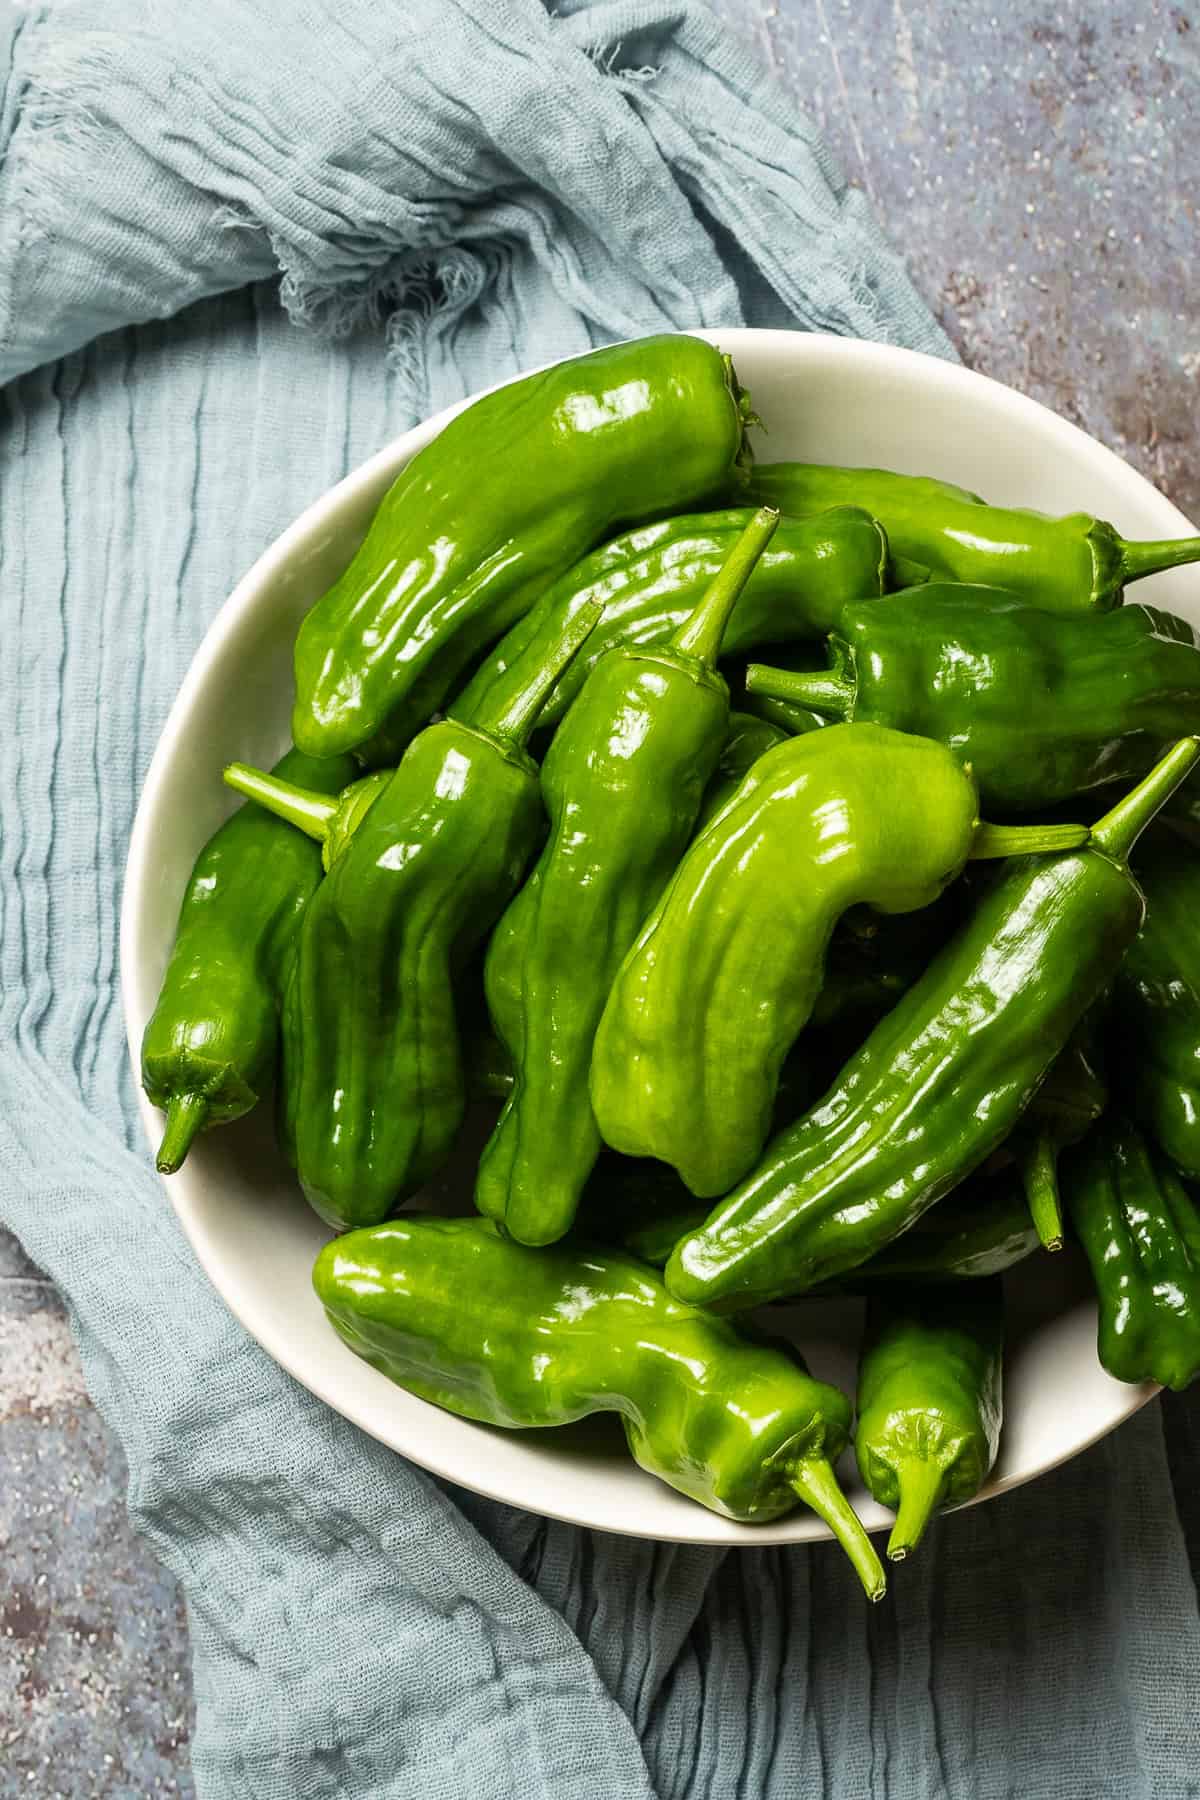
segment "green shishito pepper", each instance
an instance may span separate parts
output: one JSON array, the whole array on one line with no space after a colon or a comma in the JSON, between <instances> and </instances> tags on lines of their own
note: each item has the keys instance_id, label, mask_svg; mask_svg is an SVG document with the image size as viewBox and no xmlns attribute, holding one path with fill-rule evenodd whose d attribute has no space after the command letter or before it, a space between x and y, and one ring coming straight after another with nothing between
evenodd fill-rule
<instances>
[{"instance_id":1,"label":"green shishito pepper","mask_svg":"<svg viewBox=\"0 0 1200 1800\"><path fill-rule=\"evenodd\" d=\"M397 735L397 709L403 709L410 737L436 710L474 658L512 626L552 582L617 525L677 510L719 489L749 458L744 432L751 415L728 358L697 337L664 335L606 347L504 386L471 405L410 462L385 495L359 551L341 578L307 615L296 638L294 735L300 748L327 756L361 746L389 720L389 735Z\"/></svg>"},{"instance_id":2,"label":"green shishito pepper","mask_svg":"<svg viewBox=\"0 0 1200 1800\"><path fill-rule=\"evenodd\" d=\"M973 1281L999 1274L1036 1252L1040 1241L1030 1214L1025 1193L1010 1167L989 1173L979 1171L959 1183L944 1200L925 1211L915 1223L871 1258L848 1272L837 1285L871 1292L880 1283Z\"/></svg>"},{"instance_id":3,"label":"green shishito pepper","mask_svg":"<svg viewBox=\"0 0 1200 1800\"><path fill-rule=\"evenodd\" d=\"M947 749L930 741L869 726L842 726L791 740L755 762L735 799L692 845L627 956L612 987L596 1036L591 1075L592 1109L605 1142L628 1155L656 1157L675 1166L692 1192L705 1198L724 1193L752 1168L767 1138L780 1066L816 1003L833 927L847 909L866 902L887 913L929 906L972 857L1044 849L1084 841L1086 829L981 827L973 780Z\"/></svg>"},{"instance_id":4,"label":"green shishito pepper","mask_svg":"<svg viewBox=\"0 0 1200 1800\"><path fill-rule=\"evenodd\" d=\"M778 515L765 509L753 516L699 605L662 649L613 649L595 666L554 740L543 765L541 786L551 831L538 863L495 929L485 965L485 986L492 1023L514 1062L515 1086L481 1159L476 1188L476 1206L524 1244L552 1243L569 1229L602 1144L587 1096L594 1035L611 981L626 951L669 878L692 832L705 788L724 746L729 718L729 689L714 667L728 617L778 523Z\"/></svg>"},{"instance_id":5,"label":"green shishito pepper","mask_svg":"<svg viewBox=\"0 0 1200 1800\"><path fill-rule=\"evenodd\" d=\"M540 727L554 726L564 716L594 665L612 647L663 643L684 624L753 517L752 507L663 520L630 532L597 550L558 581L492 651L449 712L469 723L478 707L492 704L514 663L537 637L553 636L565 617L585 604L600 604L604 614L583 655L563 674L542 711ZM822 637L835 627L844 602L883 593L887 564L887 540L872 517L858 508L841 508L808 521L784 520L742 593L726 629L722 654L729 656L774 641Z\"/></svg>"},{"instance_id":6,"label":"green shishito pepper","mask_svg":"<svg viewBox=\"0 0 1200 1800\"><path fill-rule=\"evenodd\" d=\"M714 1209L704 1226L677 1246L665 1275L680 1300L728 1309L799 1292L868 1260L988 1157L1008 1136L1084 1013L1103 991L1141 924L1145 902L1126 861L1138 835L1200 756L1200 738L1178 743L1152 772L1094 827L1086 849L1014 863L920 979L877 1026L816 1107L773 1140L757 1170Z\"/></svg>"},{"instance_id":7,"label":"green shishito pepper","mask_svg":"<svg viewBox=\"0 0 1200 1800\"><path fill-rule=\"evenodd\" d=\"M1110 1042L1127 1088L1127 1107L1186 1177L1200 1181L1200 856L1194 846L1174 833L1162 829L1146 840L1135 867L1148 901L1144 925L1116 975Z\"/></svg>"},{"instance_id":8,"label":"green shishito pepper","mask_svg":"<svg viewBox=\"0 0 1200 1800\"><path fill-rule=\"evenodd\" d=\"M399 1220L332 1241L317 1258L312 1280L332 1324L351 1349L409 1391L460 1416L508 1428L549 1428L605 1411L620 1415L630 1449L639 1466L725 1518L764 1523L788 1513L801 1498L824 1519L847 1552L870 1597L882 1597L886 1579L870 1542L837 1484L832 1465L849 1438L850 1406L843 1393L813 1378L793 1354L743 1340L731 1326L671 1300L655 1272L619 1252L567 1246L531 1251L508 1240L490 1220L424 1217Z\"/></svg>"},{"instance_id":9,"label":"green shishito pepper","mask_svg":"<svg viewBox=\"0 0 1200 1800\"><path fill-rule=\"evenodd\" d=\"M1190 729L1200 709L1200 636L1176 616L1136 604L1102 617L1050 615L998 591L932 584L874 602L848 605L830 642L831 667L813 675L750 665L747 688L837 717L920 734L949 745L973 768L983 805L1003 814L1032 811L1116 781L1139 778L1168 744Z\"/></svg>"},{"instance_id":10,"label":"green shishito pepper","mask_svg":"<svg viewBox=\"0 0 1200 1800\"><path fill-rule=\"evenodd\" d=\"M915 1548L936 1508L965 1501L977 1494L996 1460L1002 1419L1003 1296L999 1278L957 1284L908 1288L902 1293L875 1294L869 1299L859 1366L855 1450L861 1476L874 1499L898 1512L888 1546L889 1559L900 1562Z\"/></svg>"},{"instance_id":11,"label":"green shishito pepper","mask_svg":"<svg viewBox=\"0 0 1200 1800\"><path fill-rule=\"evenodd\" d=\"M882 1283L965 1281L1000 1273L1031 1255L1040 1244L1024 1192L1010 1169L969 1177L880 1252L819 1292L869 1292ZM614 1159L617 1167L604 1171L603 1187L594 1196L589 1185L588 1225L654 1267L665 1267L677 1243L703 1226L707 1213L672 1172L660 1163Z\"/></svg>"},{"instance_id":12,"label":"green shishito pepper","mask_svg":"<svg viewBox=\"0 0 1200 1800\"><path fill-rule=\"evenodd\" d=\"M1063 1184L1069 1215L1089 1262L1098 1299L1098 1354L1103 1367L1116 1379L1128 1382L1152 1381L1177 1391L1187 1387L1200 1373L1200 1216L1193 1196L1165 1158L1149 1144L1133 1123L1110 1114L1064 1162Z\"/></svg>"},{"instance_id":13,"label":"green shishito pepper","mask_svg":"<svg viewBox=\"0 0 1200 1800\"><path fill-rule=\"evenodd\" d=\"M843 503L864 507L881 521L894 556L923 566L937 579L1002 587L1044 610L1060 612L1105 611L1119 605L1125 585L1160 571L1200 560L1200 538L1154 542L1127 542L1107 522L1083 513L1054 517L1027 510L988 506L974 493L945 482L883 470L781 462L754 470L751 491L754 498L799 518Z\"/></svg>"},{"instance_id":14,"label":"green shishito pepper","mask_svg":"<svg viewBox=\"0 0 1200 1800\"><path fill-rule=\"evenodd\" d=\"M321 860L314 846L255 807L241 807L209 840L196 860L181 907L176 936L157 1004L144 1033L141 1052L142 1082L149 1099L168 1114L156 1162L161 1173L176 1172L200 1129L234 1120L251 1109L274 1076L279 1040L279 1007L284 970L305 909L321 878ZM317 761L292 749L276 766L275 776L334 793L355 773L347 758Z\"/></svg>"},{"instance_id":15,"label":"green shishito pepper","mask_svg":"<svg viewBox=\"0 0 1200 1800\"><path fill-rule=\"evenodd\" d=\"M262 776L250 783L236 770L237 785L311 834L338 832L341 849L305 914L283 1011L283 1133L306 1196L320 1216L338 1229L377 1222L434 1173L452 1149L466 1106L466 1089L452 975L484 937L516 889L543 825L537 768L522 748L549 686L596 620L585 612L573 618L556 648L502 713L472 728L444 721L418 734L395 773L379 782L364 812L360 784L341 802L321 803ZM346 814L358 814L351 833Z\"/></svg>"},{"instance_id":16,"label":"green shishito pepper","mask_svg":"<svg viewBox=\"0 0 1200 1800\"><path fill-rule=\"evenodd\" d=\"M1050 1070L1013 1137L1011 1148L1016 1152L1031 1216L1043 1247L1054 1252L1063 1246L1063 1223L1057 1171L1061 1151L1080 1141L1104 1111L1108 1096L1098 1020L1095 1007L1085 1016Z\"/></svg>"}]
</instances>

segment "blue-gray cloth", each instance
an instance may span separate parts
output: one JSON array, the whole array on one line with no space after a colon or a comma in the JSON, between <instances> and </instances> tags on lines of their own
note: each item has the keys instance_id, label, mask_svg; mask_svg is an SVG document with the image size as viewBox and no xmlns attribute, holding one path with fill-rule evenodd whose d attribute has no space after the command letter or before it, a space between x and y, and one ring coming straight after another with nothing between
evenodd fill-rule
<instances>
[{"instance_id":1,"label":"blue-gray cloth","mask_svg":"<svg viewBox=\"0 0 1200 1800\"><path fill-rule=\"evenodd\" d=\"M133 1106L116 986L118 892L136 796L172 696L213 614L237 577L305 503L418 416L523 365L662 326L791 323L944 351L945 341L818 139L699 5L669 0L314 0L66 0L0 16L0 693L0 1215L69 1296L91 1392L126 1449L132 1517L186 1589L195 1655L195 1786L206 1800L387 1796L407 1800L791 1800L1183 1797L1200 1791L1200 1636L1189 1556L1200 1464L1195 1410L1155 1407L1055 1477L937 1527L881 1608L867 1608L837 1548L720 1553L591 1535L454 1492L377 1445L298 1387L242 1333L198 1269L151 1170Z\"/></svg>"}]
</instances>

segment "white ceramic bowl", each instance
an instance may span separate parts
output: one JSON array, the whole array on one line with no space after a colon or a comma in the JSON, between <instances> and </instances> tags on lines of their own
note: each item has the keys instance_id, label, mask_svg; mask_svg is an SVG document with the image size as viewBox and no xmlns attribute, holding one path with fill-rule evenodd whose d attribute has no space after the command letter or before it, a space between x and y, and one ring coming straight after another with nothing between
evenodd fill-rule
<instances>
[{"instance_id":1,"label":"white ceramic bowl","mask_svg":"<svg viewBox=\"0 0 1200 1800\"><path fill-rule=\"evenodd\" d=\"M830 1534L805 1508L773 1526L746 1527L717 1518L636 1469L611 1418L542 1435L505 1433L460 1420L402 1392L352 1354L329 1328L310 1287L310 1264L328 1233L306 1206L273 1147L266 1107L237 1125L203 1136L166 1189L202 1266L244 1327L296 1378L368 1432L432 1471L504 1502L592 1527L681 1542L751 1544L815 1540ZM1082 509L1107 517L1128 536L1167 537L1195 530L1170 503L1112 453L1038 404L972 372L915 353L817 335L732 329L706 335L731 352L770 434L756 439L760 457L881 465L948 478L1001 503L1029 504L1053 513ZM234 803L219 774L232 758L268 765L286 748L292 691L291 646L301 616L349 561L380 498L397 473L450 419L447 411L394 441L309 508L256 563L227 600L195 657L156 750L139 807L126 870L121 935L123 1003L134 1064L169 951L180 900L195 854ZM1012 1279L1004 1441L998 1467L979 1498L993 1497L1073 1456L1135 1411L1155 1390L1118 1384L1102 1371L1095 1356L1095 1311L1074 1256L1070 1253L1021 1265ZM855 1302L821 1302L797 1309L798 1336L816 1372L851 1390L861 1308ZM1143 583L1137 593L1200 621L1200 580L1183 569ZM881 1528L889 1516L866 1496L847 1457L842 1477L868 1528ZM441 1182L469 1199L471 1166L467 1158ZM157 1143L160 1116L143 1100L147 1132Z\"/></svg>"}]
</instances>

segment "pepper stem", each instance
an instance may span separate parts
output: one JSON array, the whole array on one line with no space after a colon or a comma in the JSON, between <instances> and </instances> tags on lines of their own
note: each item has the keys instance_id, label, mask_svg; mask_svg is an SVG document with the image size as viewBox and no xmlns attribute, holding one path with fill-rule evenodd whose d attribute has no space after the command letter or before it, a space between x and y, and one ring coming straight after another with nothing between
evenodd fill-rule
<instances>
[{"instance_id":1,"label":"pepper stem","mask_svg":"<svg viewBox=\"0 0 1200 1800\"><path fill-rule=\"evenodd\" d=\"M945 1471L933 1463L917 1457L905 1457L896 1462L895 1469L900 1501L894 1526L888 1542L887 1554L890 1561L901 1562L917 1547L931 1518L943 1500L947 1480Z\"/></svg>"},{"instance_id":2,"label":"pepper stem","mask_svg":"<svg viewBox=\"0 0 1200 1800\"><path fill-rule=\"evenodd\" d=\"M886 1575L862 1524L838 1484L832 1465L825 1458L807 1457L797 1462L789 1472L789 1480L796 1492L828 1525L851 1561L869 1598L873 1601L881 1600L886 1590Z\"/></svg>"},{"instance_id":3,"label":"pepper stem","mask_svg":"<svg viewBox=\"0 0 1200 1800\"><path fill-rule=\"evenodd\" d=\"M1091 846L1116 861L1126 861L1141 834L1200 758L1200 737L1186 737L1176 742L1140 783L1128 793L1093 826L1090 837Z\"/></svg>"},{"instance_id":4,"label":"pepper stem","mask_svg":"<svg viewBox=\"0 0 1200 1800\"><path fill-rule=\"evenodd\" d=\"M669 645L676 652L694 657L708 670L715 666L731 614L759 560L779 525L780 514L777 509L762 506L753 515L734 545L728 557L691 614L673 635Z\"/></svg>"},{"instance_id":5,"label":"pepper stem","mask_svg":"<svg viewBox=\"0 0 1200 1800\"><path fill-rule=\"evenodd\" d=\"M506 685L498 706L483 704L470 722L473 728L492 736L509 740L521 748L533 730L543 706L558 679L603 616L603 608L588 602L568 617L546 652L537 637L513 666L513 686ZM531 673L525 674L522 666L525 662L532 665Z\"/></svg>"},{"instance_id":6,"label":"pepper stem","mask_svg":"<svg viewBox=\"0 0 1200 1800\"><path fill-rule=\"evenodd\" d=\"M1063 1249L1064 1231L1057 1175L1057 1154L1050 1134L1043 1130L1038 1133L1030 1150L1022 1161L1022 1178L1030 1213L1041 1243L1046 1250L1054 1252Z\"/></svg>"},{"instance_id":7,"label":"pepper stem","mask_svg":"<svg viewBox=\"0 0 1200 1800\"><path fill-rule=\"evenodd\" d=\"M339 808L339 798L322 795L240 762L234 762L224 769L223 778L227 785L298 828L323 844Z\"/></svg>"},{"instance_id":8,"label":"pepper stem","mask_svg":"<svg viewBox=\"0 0 1200 1800\"><path fill-rule=\"evenodd\" d=\"M156 1168L160 1174L173 1174L180 1168L187 1155L193 1141L206 1122L209 1104L203 1094L185 1093L173 1095L168 1103L166 1124L156 1157Z\"/></svg>"},{"instance_id":9,"label":"pepper stem","mask_svg":"<svg viewBox=\"0 0 1200 1800\"><path fill-rule=\"evenodd\" d=\"M747 692L793 703L832 717L845 717L851 710L855 697L855 684L834 673L821 671L794 672L760 664L751 664L746 668L745 683Z\"/></svg>"},{"instance_id":10,"label":"pepper stem","mask_svg":"<svg viewBox=\"0 0 1200 1800\"><path fill-rule=\"evenodd\" d=\"M1168 540L1130 542L1118 537L1117 542L1120 558L1120 577L1122 586L1163 570L1200 561L1200 537Z\"/></svg>"},{"instance_id":11,"label":"pepper stem","mask_svg":"<svg viewBox=\"0 0 1200 1800\"><path fill-rule=\"evenodd\" d=\"M1060 825L1000 826L979 821L976 825L968 860L991 860L1018 855L1032 855L1073 850L1087 844L1091 835L1086 825Z\"/></svg>"}]
</instances>

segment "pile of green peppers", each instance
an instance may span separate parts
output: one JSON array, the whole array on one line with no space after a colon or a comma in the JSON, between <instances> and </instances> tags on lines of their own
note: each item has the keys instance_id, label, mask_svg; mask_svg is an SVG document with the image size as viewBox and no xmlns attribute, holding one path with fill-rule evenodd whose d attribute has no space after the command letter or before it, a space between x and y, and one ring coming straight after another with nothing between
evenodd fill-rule
<instances>
[{"instance_id":1,"label":"pile of green peppers","mask_svg":"<svg viewBox=\"0 0 1200 1800\"><path fill-rule=\"evenodd\" d=\"M753 411L727 356L696 337L666 335L599 350L498 390L462 413L396 479L349 567L304 619L295 647L294 746L270 772L235 763L225 778L246 800L199 854L142 1054L145 1092L167 1115L157 1166L177 1171L199 1133L235 1120L273 1089L281 1148L332 1236L313 1278L333 1328L358 1355L425 1400L493 1426L537 1429L612 1410L640 1467L729 1519L764 1522L804 1502L824 1518L876 1599L884 1569L833 1469L851 1443L869 1493L896 1514L888 1555L910 1555L939 1508L973 1498L993 1470L1001 1438L1006 1271L1064 1244L1094 1278L1100 1361L1119 1380L1186 1386L1200 1362L1200 861L1190 789L1154 824L1200 756L1200 638L1181 618L1123 598L1132 581L1200 558L1200 541L1128 543L1104 520L1004 510L947 483L887 471L752 461ZM856 1400L814 1377L773 1325L775 1302L861 1293L866 1313ZM427 1201L472 1111L486 1130L470 1216L445 1216Z\"/></svg>"}]
</instances>

